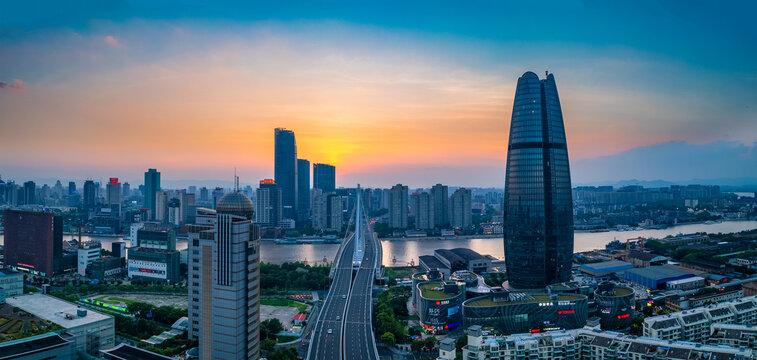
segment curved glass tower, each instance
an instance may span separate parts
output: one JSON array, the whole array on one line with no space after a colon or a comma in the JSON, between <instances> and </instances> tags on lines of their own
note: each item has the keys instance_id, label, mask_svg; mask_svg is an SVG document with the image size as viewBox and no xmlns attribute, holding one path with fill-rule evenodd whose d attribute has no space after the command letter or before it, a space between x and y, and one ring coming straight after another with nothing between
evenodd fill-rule
<instances>
[{"instance_id":1,"label":"curved glass tower","mask_svg":"<svg viewBox=\"0 0 757 360\"><path fill-rule=\"evenodd\" d=\"M507 160L505 195L505 230L504 239L506 263L510 287L517 289L531 289L542 288L550 284L569 281L571 269L574 242L573 231L572 198L567 146L561 109L554 77L551 73L542 81L534 72L527 72L518 79L511 121Z\"/></svg>"}]
</instances>

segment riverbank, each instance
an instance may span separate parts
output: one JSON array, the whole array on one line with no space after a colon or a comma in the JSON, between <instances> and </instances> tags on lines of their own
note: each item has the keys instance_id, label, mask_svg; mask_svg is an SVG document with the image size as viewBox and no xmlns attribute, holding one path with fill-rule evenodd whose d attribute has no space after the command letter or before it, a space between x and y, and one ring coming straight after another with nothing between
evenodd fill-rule
<instances>
[{"instance_id":1,"label":"riverbank","mask_svg":"<svg viewBox=\"0 0 757 360\"><path fill-rule=\"evenodd\" d=\"M379 238L378 240L382 242L417 240L417 241L440 240L460 240L477 239L481 239L502 238L504 234L475 234L473 235L463 235L451 237L432 236L420 237L401 237Z\"/></svg>"}]
</instances>

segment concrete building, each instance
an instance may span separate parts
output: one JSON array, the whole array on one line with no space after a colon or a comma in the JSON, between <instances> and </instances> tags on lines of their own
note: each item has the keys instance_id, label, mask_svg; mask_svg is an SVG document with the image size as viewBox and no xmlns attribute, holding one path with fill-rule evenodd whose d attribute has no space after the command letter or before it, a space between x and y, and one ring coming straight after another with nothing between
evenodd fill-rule
<instances>
[{"instance_id":1,"label":"concrete building","mask_svg":"<svg viewBox=\"0 0 757 360\"><path fill-rule=\"evenodd\" d=\"M665 289L667 282L672 281L689 278L694 276L693 274L667 266L651 266L644 268L636 268L625 270L624 275L624 279L627 281L635 282L650 289Z\"/></svg>"},{"instance_id":2,"label":"concrete building","mask_svg":"<svg viewBox=\"0 0 757 360\"><path fill-rule=\"evenodd\" d=\"M451 226L455 228L466 228L471 226L472 222L471 193L471 189L459 188L450 196L448 208L449 215L448 216Z\"/></svg>"},{"instance_id":3,"label":"concrete building","mask_svg":"<svg viewBox=\"0 0 757 360\"><path fill-rule=\"evenodd\" d=\"M6 298L8 305L14 306L39 318L51 321L65 328L67 333L72 335L71 341L75 344L75 351L80 354L97 355L100 349L110 348L114 346L115 328L114 317L87 309L81 308L75 305L48 295L38 294L32 294Z\"/></svg>"},{"instance_id":4,"label":"concrete building","mask_svg":"<svg viewBox=\"0 0 757 360\"><path fill-rule=\"evenodd\" d=\"M92 242L80 244L80 246L77 250L77 271L78 275L83 276L87 276L87 267L93 262L101 257L101 246L100 242Z\"/></svg>"},{"instance_id":5,"label":"concrete building","mask_svg":"<svg viewBox=\"0 0 757 360\"><path fill-rule=\"evenodd\" d=\"M757 326L749 325L725 324L718 323L710 325L711 332L707 341L709 344L727 346L735 348L748 348L753 350L757 350Z\"/></svg>"},{"instance_id":6,"label":"concrete building","mask_svg":"<svg viewBox=\"0 0 757 360\"><path fill-rule=\"evenodd\" d=\"M90 278L95 279L102 280L121 277L123 273L122 258L118 257L107 256L94 260L88 267L88 274Z\"/></svg>"},{"instance_id":7,"label":"concrete building","mask_svg":"<svg viewBox=\"0 0 757 360\"><path fill-rule=\"evenodd\" d=\"M624 259L628 262L631 263L636 267L647 267L655 265L664 265L667 261L668 258L664 256L647 252L644 252L636 250L630 250Z\"/></svg>"},{"instance_id":8,"label":"concrete building","mask_svg":"<svg viewBox=\"0 0 757 360\"><path fill-rule=\"evenodd\" d=\"M176 248L176 236L173 230L163 225L151 223L146 223L144 227L138 230L137 233L138 242L136 247L139 247L152 249L175 250Z\"/></svg>"},{"instance_id":9,"label":"concrete building","mask_svg":"<svg viewBox=\"0 0 757 360\"><path fill-rule=\"evenodd\" d=\"M283 214L282 191L275 181L270 179L265 179L260 181L255 197L257 208L255 222L258 226L273 227L277 226L282 219Z\"/></svg>"},{"instance_id":10,"label":"concrete building","mask_svg":"<svg viewBox=\"0 0 757 360\"><path fill-rule=\"evenodd\" d=\"M151 282L159 282L173 284L177 283L181 280L180 275L180 252L175 250L170 250L138 247L128 249L128 277L135 280Z\"/></svg>"},{"instance_id":11,"label":"concrete building","mask_svg":"<svg viewBox=\"0 0 757 360\"><path fill-rule=\"evenodd\" d=\"M16 296L23 295L23 273L4 269L0 271L0 304L5 303L5 298L10 297Z\"/></svg>"},{"instance_id":12,"label":"concrete building","mask_svg":"<svg viewBox=\"0 0 757 360\"><path fill-rule=\"evenodd\" d=\"M201 359L260 359L260 279L260 256L259 229L252 222L254 211L252 201L243 193L236 191L225 195L218 201L216 218L211 229L205 224L190 228L189 259L188 269L189 273L189 338L199 340L199 353Z\"/></svg>"},{"instance_id":13,"label":"concrete building","mask_svg":"<svg viewBox=\"0 0 757 360\"><path fill-rule=\"evenodd\" d=\"M431 189L431 195L432 201L434 205L434 227L443 227L448 226L449 222L448 215L448 186L440 184L435 184Z\"/></svg>"},{"instance_id":14,"label":"concrete building","mask_svg":"<svg viewBox=\"0 0 757 360\"><path fill-rule=\"evenodd\" d=\"M297 205L297 221L307 221L310 216L310 162L305 159L297 159L298 192Z\"/></svg>"},{"instance_id":15,"label":"concrete building","mask_svg":"<svg viewBox=\"0 0 757 360\"><path fill-rule=\"evenodd\" d=\"M325 193L330 193L336 190L335 168L333 165L320 163L313 163L313 188L322 190Z\"/></svg>"},{"instance_id":16,"label":"concrete building","mask_svg":"<svg viewBox=\"0 0 757 360\"><path fill-rule=\"evenodd\" d=\"M697 289L701 288L705 286L705 279L699 276L692 277L679 280L668 281L666 284L666 288L672 290L676 290L685 291Z\"/></svg>"},{"instance_id":17,"label":"concrete building","mask_svg":"<svg viewBox=\"0 0 757 360\"><path fill-rule=\"evenodd\" d=\"M55 215L51 212L37 212L6 209L4 213L4 260L5 266L45 277L51 277L60 270L60 263L62 255L63 222L61 216Z\"/></svg>"},{"instance_id":18,"label":"concrete building","mask_svg":"<svg viewBox=\"0 0 757 360\"><path fill-rule=\"evenodd\" d=\"M315 230L325 230L328 225L328 215L327 198L328 194L317 188L313 188L312 192L311 201L311 224Z\"/></svg>"},{"instance_id":19,"label":"concrete building","mask_svg":"<svg viewBox=\"0 0 757 360\"><path fill-rule=\"evenodd\" d=\"M425 230L434 229L435 213L434 202L431 195L425 192L413 193L411 197L411 212L415 219L415 225L416 229Z\"/></svg>"},{"instance_id":20,"label":"concrete building","mask_svg":"<svg viewBox=\"0 0 757 360\"><path fill-rule=\"evenodd\" d=\"M111 244L111 255L114 257L121 258L125 258L126 256L126 243L122 241L117 241L112 243Z\"/></svg>"},{"instance_id":21,"label":"concrete building","mask_svg":"<svg viewBox=\"0 0 757 360\"><path fill-rule=\"evenodd\" d=\"M154 216L155 217L151 219L160 223L166 223L168 220L168 210L169 194L167 191L157 190L154 195L155 201Z\"/></svg>"},{"instance_id":22,"label":"concrete building","mask_svg":"<svg viewBox=\"0 0 757 360\"><path fill-rule=\"evenodd\" d=\"M121 218L122 191L118 178L114 177L111 177L106 185L106 203L107 207L111 209L111 213L112 213L114 217Z\"/></svg>"},{"instance_id":23,"label":"concrete building","mask_svg":"<svg viewBox=\"0 0 757 360\"><path fill-rule=\"evenodd\" d=\"M401 184L397 184L391 188L389 215L389 225L391 228L402 229L406 229L408 225L407 221L408 213L408 187Z\"/></svg>"},{"instance_id":24,"label":"concrete building","mask_svg":"<svg viewBox=\"0 0 757 360\"><path fill-rule=\"evenodd\" d=\"M75 350L75 345L68 334L49 333L8 341L0 342L0 359L7 360L42 360L46 359L67 360L73 360L79 358Z\"/></svg>"},{"instance_id":25,"label":"concrete building","mask_svg":"<svg viewBox=\"0 0 757 360\"><path fill-rule=\"evenodd\" d=\"M580 271L592 276L596 279L607 279L617 273L633 268L633 264L618 260L612 260L596 263L584 264L580 266Z\"/></svg>"},{"instance_id":26,"label":"concrete building","mask_svg":"<svg viewBox=\"0 0 757 360\"><path fill-rule=\"evenodd\" d=\"M326 196L327 213L326 214L327 222L326 226L326 230L330 231L334 231L341 232L343 227L344 217L342 197L333 193Z\"/></svg>"},{"instance_id":27,"label":"concrete building","mask_svg":"<svg viewBox=\"0 0 757 360\"><path fill-rule=\"evenodd\" d=\"M473 325L467 329L468 344L462 348L463 359L468 360L519 360L542 359L580 359L580 345L575 332L559 331L553 331L503 336L490 335L477 325Z\"/></svg>"}]
</instances>

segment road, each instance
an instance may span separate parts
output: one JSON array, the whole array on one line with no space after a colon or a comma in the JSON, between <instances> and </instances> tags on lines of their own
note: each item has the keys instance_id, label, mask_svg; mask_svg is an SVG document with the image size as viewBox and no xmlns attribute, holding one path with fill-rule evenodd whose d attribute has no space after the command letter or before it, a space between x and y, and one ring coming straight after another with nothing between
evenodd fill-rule
<instances>
[{"instance_id":1,"label":"road","mask_svg":"<svg viewBox=\"0 0 757 360\"><path fill-rule=\"evenodd\" d=\"M334 264L337 268L328 294L318 317L308 354L308 359L341 359L342 339L342 325L352 281L352 260L354 252L354 233L346 241L344 248L338 261ZM332 333L327 333L330 328Z\"/></svg>"},{"instance_id":2,"label":"road","mask_svg":"<svg viewBox=\"0 0 757 360\"><path fill-rule=\"evenodd\" d=\"M345 359L367 360L379 360L372 326L372 288L377 261L378 245L368 221L364 219L361 223L362 238L365 239L364 254L361 265L357 271L349 299L344 327L344 340L343 346Z\"/></svg>"}]
</instances>

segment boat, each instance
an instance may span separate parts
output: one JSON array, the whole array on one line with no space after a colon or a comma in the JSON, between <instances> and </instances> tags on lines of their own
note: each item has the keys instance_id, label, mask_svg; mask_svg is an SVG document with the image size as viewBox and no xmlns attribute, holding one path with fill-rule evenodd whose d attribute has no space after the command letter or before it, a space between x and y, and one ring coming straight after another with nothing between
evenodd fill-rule
<instances>
[{"instance_id":1,"label":"boat","mask_svg":"<svg viewBox=\"0 0 757 360\"><path fill-rule=\"evenodd\" d=\"M296 239L286 238L282 239L276 239L273 241L277 244L288 245L293 245L298 243Z\"/></svg>"}]
</instances>

